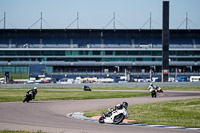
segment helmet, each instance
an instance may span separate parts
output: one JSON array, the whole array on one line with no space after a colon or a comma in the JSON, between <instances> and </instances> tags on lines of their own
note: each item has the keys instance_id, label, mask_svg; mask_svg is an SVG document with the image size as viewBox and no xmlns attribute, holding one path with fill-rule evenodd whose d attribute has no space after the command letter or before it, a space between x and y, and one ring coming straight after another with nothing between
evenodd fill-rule
<instances>
[{"instance_id":1,"label":"helmet","mask_svg":"<svg viewBox=\"0 0 200 133\"><path fill-rule=\"evenodd\" d=\"M32 88L35 89L37 89L37 87Z\"/></svg>"},{"instance_id":2,"label":"helmet","mask_svg":"<svg viewBox=\"0 0 200 133\"><path fill-rule=\"evenodd\" d=\"M127 102L123 102L122 105L123 107L127 109L128 105L128 103Z\"/></svg>"},{"instance_id":3,"label":"helmet","mask_svg":"<svg viewBox=\"0 0 200 133\"><path fill-rule=\"evenodd\" d=\"M153 83L150 83L150 86L153 86Z\"/></svg>"}]
</instances>

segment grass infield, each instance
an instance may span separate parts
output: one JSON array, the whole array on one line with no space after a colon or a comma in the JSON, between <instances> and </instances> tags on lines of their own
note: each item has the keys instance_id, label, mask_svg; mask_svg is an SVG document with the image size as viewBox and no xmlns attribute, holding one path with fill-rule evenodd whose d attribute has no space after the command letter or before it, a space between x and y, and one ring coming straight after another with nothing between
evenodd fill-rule
<instances>
[{"instance_id":1,"label":"grass infield","mask_svg":"<svg viewBox=\"0 0 200 133\"><path fill-rule=\"evenodd\" d=\"M116 92L108 91L110 92L98 91L66 91L58 90L60 91L52 90L39 90L38 88L38 94L37 94L35 99L36 101L55 100L71 100L90 99L97 99L116 98L120 98L135 97L148 96L151 95L147 92L148 93L134 92ZM4 89L0 90L0 102L4 102L19 101L23 101L25 95L27 90L17 90L7 89Z\"/></svg>"},{"instance_id":2,"label":"grass infield","mask_svg":"<svg viewBox=\"0 0 200 133\"><path fill-rule=\"evenodd\" d=\"M137 123L146 124L160 125L177 126L195 128L200 128L200 98L193 98L195 99L181 100L171 101L154 103L129 106L128 109L129 115L128 119L132 120L136 120ZM87 111L85 112L85 116L89 116L88 117L100 115L103 113L101 112L107 112L107 109L103 109L101 110Z\"/></svg>"}]
</instances>

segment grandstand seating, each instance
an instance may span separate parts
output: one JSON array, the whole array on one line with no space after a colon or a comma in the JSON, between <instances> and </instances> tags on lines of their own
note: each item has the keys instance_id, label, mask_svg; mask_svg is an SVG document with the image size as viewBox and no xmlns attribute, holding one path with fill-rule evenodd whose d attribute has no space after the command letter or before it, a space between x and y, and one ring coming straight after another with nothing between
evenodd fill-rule
<instances>
[{"instance_id":1,"label":"grandstand seating","mask_svg":"<svg viewBox=\"0 0 200 133\"><path fill-rule=\"evenodd\" d=\"M8 65L8 61L0 61L0 65Z\"/></svg>"},{"instance_id":2,"label":"grandstand seating","mask_svg":"<svg viewBox=\"0 0 200 133\"><path fill-rule=\"evenodd\" d=\"M15 65L26 65L35 64L39 64L39 61L11 61L10 64Z\"/></svg>"},{"instance_id":3,"label":"grandstand seating","mask_svg":"<svg viewBox=\"0 0 200 133\"><path fill-rule=\"evenodd\" d=\"M136 62L127 61L123 62L119 61L101 62L89 61L82 61L76 62L70 63L72 62L58 61L41 61L43 62L35 61L10 61L12 62L4 61L0 61L0 65L9 65L7 64L13 65L24 66L35 64L43 64L51 66L51 65L56 66L89 66L102 66L100 65L109 66L133 66L131 65L138 66L161 66L162 62L160 61L141 61L134 61ZM172 61L168 63L172 66L187 66L196 65L200 65L200 61L195 62L193 61L181 61L183 62L177 61Z\"/></svg>"},{"instance_id":4,"label":"grandstand seating","mask_svg":"<svg viewBox=\"0 0 200 133\"><path fill-rule=\"evenodd\" d=\"M111 36L106 36L102 38L100 37L96 37L84 36L69 38L71 37L58 37L48 36L47 38L31 37L28 38L24 37L15 38L15 37L11 38L7 37L8 38L1 38L0 41L0 48L52 48L103 48L101 47L108 48L134 48L132 47L139 48L162 48L162 42L161 37L157 37L157 36L153 37L145 35L137 36L133 37L127 36L122 35L124 34L119 34L121 35L109 37ZM197 37L195 38L181 36L177 37L173 36L170 39L170 48L199 48L200 46L200 38Z\"/></svg>"},{"instance_id":5,"label":"grandstand seating","mask_svg":"<svg viewBox=\"0 0 200 133\"><path fill-rule=\"evenodd\" d=\"M8 44L0 44L0 48L8 48L9 47Z\"/></svg>"},{"instance_id":6,"label":"grandstand seating","mask_svg":"<svg viewBox=\"0 0 200 133\"><path fill-rule=\"evenodd\" d=\"M162 44L89 44L85 45L73 44L27 44L27 46L24 45L26 44L0 44L0 48L147 48L145 49L154 48L162 48ZM169 47L172 48L200 48L200 44L194 44L196 45L190 44L170 44Z\"/></svg>"}]
</instances>

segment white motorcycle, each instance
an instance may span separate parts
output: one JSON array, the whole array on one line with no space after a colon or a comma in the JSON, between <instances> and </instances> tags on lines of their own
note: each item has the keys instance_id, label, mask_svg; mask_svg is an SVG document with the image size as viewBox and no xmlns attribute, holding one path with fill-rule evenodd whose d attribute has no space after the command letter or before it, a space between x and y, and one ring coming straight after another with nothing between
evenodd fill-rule
<instances>
[{"instance_id":1,"label":"white motorcycle","mask_svg":"<svg viewBox=\"0 0 200 133\"><path fill-rule=\"evenodd\" d=\"M124 102L115 109L109 109L109 112L107 114L103 113L101 117L99 119L99 123L104 123L117 124L121 123L126 118L128 118L128 110L127 112L128 103L126 102Z\"/></svg>"},{"instance_id":2,"label":"white motorcycle","mask_svg":"<svg viewBox=\"0 0 200 133\"><path fill-rule=\"evenodd\" d=\"M156 91L159 93L163 93L163 89L162 91L161 87L155 86Z\"/></svg>"}]
</instances>

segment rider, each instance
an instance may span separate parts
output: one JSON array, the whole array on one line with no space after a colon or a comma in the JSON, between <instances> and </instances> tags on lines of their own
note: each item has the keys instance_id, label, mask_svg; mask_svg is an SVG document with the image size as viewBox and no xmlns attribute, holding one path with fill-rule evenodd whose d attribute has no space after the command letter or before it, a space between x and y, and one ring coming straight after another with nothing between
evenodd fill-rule
<instances>
[{"instance_id":1,"label":"rider","mask_svg":"<svg viewBox=\"0 0 200 133\"><path fill-rule=\"evenodd\" d=\"M37 87L34 87L33 92L33 98L34 100L37 93Z\"/></svg>"},{"instance_id":2,"label":"rider","mask_svg":"<svg viewBox=\"0 0 200 133\"><path fill-rule=\"evenodd\" d=\"M84 91L90 91L91 90L89 86L84 85L82 88Z\"/></svg>"},{"instance_id":3,"label":"rider","mask_svg":"<svg viewBox=\"0 0 200 133\"><path fill-rule=\"evenodd\" d=\"M35 99L35 97L37 93L37 87L35 87L33 89L30 89L29 91L27 91L28 94L30 93L33 99ZM31 92L31 93L30 92Z\"/></svg>"},{"instance_id":4,"label":"rider","mask_svg":"<svg viewBox=\"0 0 200 133\"><path fill-rule=\"evenodd\" d=\"M121 103L123 104L118 104L115 106L115 110L119 110L123 108L123 106L126 110L128 106L128 103L126 102Z\"/></svg>"},{"instance_id":5,"label":"rider","mask_svg":"<svg viewBox=\"0 0 200 133\"><path fill-rule=\"evenodd\" d=\"M154 85L153 87L153 83L150 83L149 87L148 88L149 92L151 92L155 90Z\"/></svg>"},{"instance_id":6,"label":"rider","mask_svg":"<svg viewBox=\"0 0 200 133\"><path fill-rule=\"evenodd\" d=\"M123 102L122 105L126 110L128 106L128 103L127 102Z\"/></svg>"}]
</instances>

